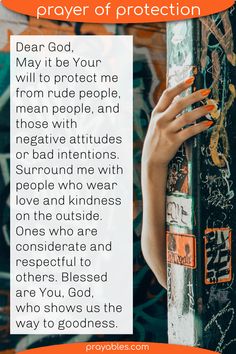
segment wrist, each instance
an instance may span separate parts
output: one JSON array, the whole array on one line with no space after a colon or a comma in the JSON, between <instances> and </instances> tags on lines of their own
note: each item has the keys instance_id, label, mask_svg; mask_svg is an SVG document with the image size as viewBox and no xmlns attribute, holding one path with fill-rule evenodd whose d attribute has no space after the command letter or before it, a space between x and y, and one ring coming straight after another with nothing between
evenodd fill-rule
<instances>
[{"instance_id":1,"label":"wrist","mask_svg":"<svg viewBox=\"0 0 236 354\"><path fill-rule=\"evenodd\" d=\"M168 164L162 163L152 163L148 164L146 163L142 163L142 181L156 184L158 180L159 181L165 179L167 179L168 169Z\"/></svg>"}]
</instances>

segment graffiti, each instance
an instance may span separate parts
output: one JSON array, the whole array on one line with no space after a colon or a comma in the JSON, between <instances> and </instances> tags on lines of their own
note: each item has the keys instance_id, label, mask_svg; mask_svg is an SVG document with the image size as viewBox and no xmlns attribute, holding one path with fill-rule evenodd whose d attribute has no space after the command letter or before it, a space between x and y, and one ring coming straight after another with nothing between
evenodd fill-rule
<instances>
[{"instance_id":1,"label":"graffiti","mask_svg":"<svg viewBox=\"0 0 236 354\"><path fill-rule=\"evenodd\" d=\"M236 97L235 85L230 83L230 79L226 74L227 61L236 66L236 56L234 52L234 46L232 25L230 21L229 12L224 13L202 19L202 45L201 66L205 81L210 73L212 81L211 85L213 101L216 103L217 109L212 116L216 123L211 132L207 155L211 158L212 164L210 165L226 169L227 173L221 173L224 180L224 186L219 177L214 183L216 187L219 181L218 188L213 189L210 181L211 186L209 189L208 202L214 206L219 206L223 209L232 208L232 199L235 193L231 190L232 182L230 179L229 158L229 145L228 136L226 128L228 124L226 120L229 112L233 105ZM216 177L213 175L207 175L212 180ZM225 75L224 80L222 80L222 75ZM206 155L202 149L202 154ZM219 168L218 173L222 172Z\"/></svg>"},{"instance_id":2,"label":"graffiti","mask_svg":"<svg viewBox=\"0 0 236 354\"><path fill-rule=\"evenodd\" d=\"M231 176L231 172L229 167L229 163L225 160L225 167L217 170L217 174L207 175L201 175L202 189L204 192L204 200L209 206L213 206L221 208L222 210L233 209L233 204L232 204L234 196L234 191L232 190L233 182L230 178Z\"/></svg>"},{"instance_id":3,"label":"graffiti","mask_svg":"<svg viewBox=\"0 0 236 354\"><path fill-rule=\"evenodd\" d=\"M189 311L193 313L194 313L195 308L194 295L193 288L193 284L189 281L187 285L188 292L189 302Z\"/></svg>"},{"instance_id":4,"label":"graffiti","mask_svg":"<svg viewBox=\"0 0 236 354\"><path fill-rule=\"evenodd\" d=\"M167 196L166 207L166 213L167 217L166 221L168 225L176 225L179 227L190 228L191 230L192 224L192 202L191 198L187 198L186 196L178 194L174 194L170 196Z\"/></svg>"},{"instance_id":5,"label":"graffiti","mask_svg":"<svg viewBox=\"0 0 236 354\"><path fill-rule=\"evenodd\" d=\"M170 53L168 57L168 81L171 87L174 82L174 75L179 80L183 73L190 72L195 75L194 91L203 88L211 88L211 95L201 104L213 104L215 108L207 118L213 120L214 124L209 130L192 139L182 147L170 165L168 186L167 190L171 197L177 193L181 193L192 200L192 222L183 233L196 235L196 269L181 267L169 262L168 282L172 283L168 287L169 330L169 341L178 344L186 343L184 336L184 326L179 325L179 318L184 318L189 329L188 344L195 345L229 354L234 353L236 349L235 294L234 261L232 255L235 249L233 234L236 226L235 211L236 206L235 193L236 172L235 163L236 135L236 124L235 120L236 108L236 11L234 6L229 11L196 20L180 25L168 24L168 46ZM178 233L178 224L168 224L168 231L172 233ZM183 283L181 287L176 286L179 282ZM188 181L186 189L183 181ZM181 167L185 163L185 170Z\"/></svg>"},{"instance_id":6,"label":"graffiti","mask_svg":"<svg viewBox=\"0 0 236 354\"><path fill-rule=\"evenodd\" d=\"M199 343L195 334L196 331L195 326L195 320L194 315L196 310L194 289L194 281L191 275L186 272L187 268L174 264L168 264L169 271L168 274L172 281L171 280L170 288L168 288L168 294L169 310L168 315L171 319L170 325L168 327L168 333L169 343L186 345L199 346ZM179 296L180 292L181 293L187 296ZM188 329L186 332L186 327ZM178 275L178 278L175 276Z\"/></svg>"},{"instance_id":7,"label":"graffiti","mask_svg":"<svg viewBox=\"0 0 236 354\"><path fill-rule=\"evenodd\" d=\"M212 99L215 103L216 107L212 114L215 124L209 133L201 144L202 169L200 178L203 204L202 215L207 214L205 228L206 228L204 240L205 254L204 276L207 289L204 296L204 313L203 320L204 324L212 324L208 328L205 340L205 346L217 351L230 353L235 351L235 323L234 314L235 310L232 300L235 286L232 265L232 253L231 233L230 229L234 229L235 191L235 171L233 163L233 152L235 148L234 128L235 96L235 29L233 25L235 21L235 7L229 11L202 19L202 41L201 70L204 83L210 85L212 92Z\"/></svg>"},{"instance_id":8,"label":"graffiti","mask_svg":"<svg viewBox=\"0 0 236 354\"><path fill-rule=\"evenodd\" d=\"M217 15L221 18L219 19L222 24L223 29L221 30L218 22L215 16L210 16L199 19L203 23L202 30L202 44L203 50L202 54L201 61L202 68L206 66L207 51L207 47L209 42L209 37L212 33L221 47L224 51L228 59L232 65L236 66L236 54L234 53L233 34L231 23L229 16L229 12L226 11Z\"/></svg>"},{"instance_id":9,"label":"graffiti","mask_svg":"<svg viewBox=\"0 0 236 354\"><path fill-rule=\"evenodd\" d=\"M230 84L232 85L229 85L230 96L227 102L225 102L223 107L219 118L212 132L210 140L210 145L209 147L211 152L211 156L212 160L217 167L224 167L226 163L226 161L229 156L229 146L227 134L224 124L224 120L226 116L228 111L231 107L236 97L236 91L234 85ZM218 147L221 140L222 146L222 151L220 152L218 151Z\"/></svg>"},{"instance_id":10,"label":"graffiti","mask_svg":"<svg viewBox=\"0 0 236 354\"><path fill-rule=\"evenodd\" d=\"M205 262L205 282L209 289L205 296L205 314L204 322L208 323L213 318L217 319L211 327L211 334L206 341L206 347L213 349L217 348L220 352L235 352L235 337L234 330L235 326L234 315L230 321L231 325L224 330L229 321L230 314L235 311L233 303L229 306L233 293L234 283L231 254L232 250L231 237L231 231L223 226L234 227L235 191L234 180L235 171L232 160L232 152L235 147L235 142L232 130L233 126L233 113L235 109L235 100L236 96L235 87L235 31L232 25L235 21L235 8L231 10L202 20L202 40L203 50L201 58L201 68L204 82L210 82L212 90L212 99L215 103L217 108L212 114L215 124L201 148L201 152L204 164L204 168L201 174L201 187L204 206L202 212L208 214L206 222L206 234L204 240L206 261ZM232 307L223 316L224 306ZM230 287L225 287L230 283Z\"/></svg>"},{"instance_id":11,"label":"graffiti","mask_svg":"<svg viewBox=\"0 0 236 354\"><path fill-rule=\"evenodd\" d=\"M172 263L180 265L191 268L195 268L196 266L196 241L194 236L193 235L183 234L179 234L168 232L167 233L167 259L168 263ZM187 293L189 294L187 295L191 297L191 293Z\"/></svg>"},{"instance_id":12,"label":"graffiti","mask_svg":"<svg viewBox=\"0 0 236 354\"><path fill-rule=\"evenodd\" d=\"M187 159L184 159L182 151L178 153L178 154L174 160L168 174L167 186L167 190L170 194L171 193L179 191L182 193L188 194L189 192L189 172L188 163ZM183 144L182 149L184 149L184 145Z\"/></svg>"},{"instance_id":13,"label":"graffiti","mask_svg":"<svg viewBox=\"0 0 236 354\"><path fill-rule=\"evenodd\" d=\"M205 284L213 284L223 282L227 282L231 281L232 274L231 249L231 229L207 229L205 232Z\"/></svg>"},{"instance_id":14,"label":"graffiti","mask_svg":"<svg viewBox=\"0 0 236 354\"><path fill-rule=\"evenodd\" d=\"M204 330L208 335L212 336L212 333L215 333L216 330L219 333L217 337L215 338L219 337L219 340L216 345L214 349L217 352L222 353L225 349L231 345L236 342L236 339L231 339L227 342L225 342L226 338L229 333L231 327L235 316L235 312L233 307L232 306L231 301L229 301L226 306L221 309L217 314L213 316L209 322L205 327Z\"/></svg>"}]
</instances>

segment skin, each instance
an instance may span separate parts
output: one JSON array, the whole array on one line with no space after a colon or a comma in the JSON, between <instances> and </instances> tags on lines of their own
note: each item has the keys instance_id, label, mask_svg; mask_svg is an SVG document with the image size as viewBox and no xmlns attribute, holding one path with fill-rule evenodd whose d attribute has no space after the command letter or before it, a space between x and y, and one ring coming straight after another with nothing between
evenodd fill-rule
<instances>
[{"instance_id":1,"label":"skin","mask_svg":"<svg viewBox=\"0 0 236 354\"><path fill-rule=\"evenodd\" d=\"M186 113L181 114L183 110L193 104L201 101L209 95L210 90L199 90L182 98L178 96L193 84L194 78L189 78L176 86L165 90L153 111L144 144L142 156L142 180L143 202L143 221L141 243L142 251L145 259L160 284L166 288L166 234L165 226L166 212L165 208L166 204L166 188L168 169L168 165L171 160L176 154L180 146L188 139L208 129L213 123L206 120L197 124L196 122L199 118L207 115L214 108L211 106L202 106ZM181 115L176 118L180 113ZM191 126L185 126L191 124Z\"/></svg>"}]
</instances>

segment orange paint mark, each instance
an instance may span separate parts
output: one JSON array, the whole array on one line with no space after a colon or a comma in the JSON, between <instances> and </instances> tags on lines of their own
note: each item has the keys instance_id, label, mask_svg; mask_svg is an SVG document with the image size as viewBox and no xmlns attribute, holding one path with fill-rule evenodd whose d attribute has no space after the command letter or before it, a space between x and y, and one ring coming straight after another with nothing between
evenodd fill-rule
<instances>
[{"instance_id":1,"label":"orange paint mark","mask_svg":"<svg viewBox=\"0 0 236 354\"><path fill-rule=\"evenodd\" d=\"M37 20L36 18L30 17L28 22L28 26L26 29L19 33L19 35L74 35L74 25L70 24L60 23L59 25L57 22L48 20L42 19ZM10 50L10 35L14 33L9 28L8 33L8 43L0 50L3 52L9 52ZM10 23L9 26L10 28Z\"/></svg>"},{"instance_id":2,"label":"orange paint mark","mask_svg":"<svg viewBox=\"0 0 236 354\"><path fill-rule=\"evenodd\" d=\"M181 265L186 267L189 268L195 269L196 267L196 239L194 235L187 234L183 234L167 232L167 259L168 263L171 263Z\"/></svg>"}]
</instances>

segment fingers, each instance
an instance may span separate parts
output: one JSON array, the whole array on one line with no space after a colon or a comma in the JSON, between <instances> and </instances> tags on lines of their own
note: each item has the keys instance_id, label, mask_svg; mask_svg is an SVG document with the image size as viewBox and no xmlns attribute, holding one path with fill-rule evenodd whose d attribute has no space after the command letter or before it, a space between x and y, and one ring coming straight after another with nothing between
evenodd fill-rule
<instances>
[{"instance_id":1,"label":"fingers","mask_svg":"<svg viewBox=\"0 0 236 354\"><path fill-rule=\"evenodd\" d=\"M184 81L183 81L176 86L171 88L167 88L163 93L158 103L154 109L154 112L163 112L170 106L173 101L175 97L179 95L193 84L195 78L193 77L189 77L189 78Z\"/></svg>"},{"instance_id":2,"label":"fingers","mask_svg":"<svg viewBox=\"0 0 236 354\"><path fill-rule=\"evenodd\" d=\"M207 97L210 94L211 90L209 89L201 89L203 90L199 90L185 97L183 97L179 99L175 102L166 110L165 114L171 119L173 119L184 110L189 106L193 105L193 104L201 101Z\"/></svg>"},{"instance_id":3,"label":"fingers","mask_svg":"<svg viewBox=\"0 0 236 354\"><path fill-rule=\"evenodd\" d=\"M176 132L180 130L186 126L187 125L193 124L196 120L204 116L205 116L215 109L215 106L213 105L206 105L195 109L190 112L185 113L181 116L175 119L170 125L171 130Z\"/></svg>"},{"instance_id":4,"label":"fingers","mask_svg":"<svg viewBox=\"0 0 236 354\"><path fill-rule=\"evenodd\" d=\"M213 125L213 122L211 121L203 121L203 122L193 125L183 130L178 133L180 140L183 142L188 139L206 130Z\"/></svg>"}]
</instances>

